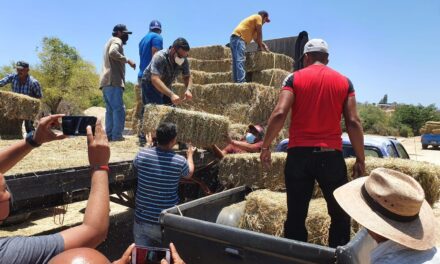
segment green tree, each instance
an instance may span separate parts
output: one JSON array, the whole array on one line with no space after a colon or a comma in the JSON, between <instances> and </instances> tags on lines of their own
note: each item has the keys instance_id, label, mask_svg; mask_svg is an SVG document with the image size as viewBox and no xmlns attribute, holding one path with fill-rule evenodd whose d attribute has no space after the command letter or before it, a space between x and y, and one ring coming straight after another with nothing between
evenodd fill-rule
<instances>
[{"instance_id":1,"label":"green tree","mask_svg":"<svg viewBox=\"0 0 440 264\"><path fill-rule=\"evenodd\" d=\"M409 105L403 104L397 106L394 114L392 120L394 126L400 129L403 125L404 126L410 127L414 135L418 135L421 127L428 121L434 120L435 121L440 120L440 117L437 109L434 104L428 105L430 106L425 107L421 105Z\"/></svg>"},{"instance_id":2,"label":"green tree","mask_svg":"<svg viewBox=\"0 0 440 264\"><path fill-rule=\"evenodd\" d=\"M383 98L379 101L379 104L387 104L388 102L388 97L386 93Z\"/></svg>"}]
</instances>

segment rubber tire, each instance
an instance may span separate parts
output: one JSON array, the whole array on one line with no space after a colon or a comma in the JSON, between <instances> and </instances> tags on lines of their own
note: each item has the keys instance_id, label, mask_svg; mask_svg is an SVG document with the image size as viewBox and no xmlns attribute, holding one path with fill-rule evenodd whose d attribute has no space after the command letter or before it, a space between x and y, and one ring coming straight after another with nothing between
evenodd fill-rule
<instances>
[{"instance_id":1,"label":"rubber tire","mask_svg":"<svg viewBox=\"0 0 440 264\"><path fill-rule=\"evenodd\" d=\"M422 144L422 149L427 149L428 147L428 145L426 144Z\"/></svg>"}]
</instances>

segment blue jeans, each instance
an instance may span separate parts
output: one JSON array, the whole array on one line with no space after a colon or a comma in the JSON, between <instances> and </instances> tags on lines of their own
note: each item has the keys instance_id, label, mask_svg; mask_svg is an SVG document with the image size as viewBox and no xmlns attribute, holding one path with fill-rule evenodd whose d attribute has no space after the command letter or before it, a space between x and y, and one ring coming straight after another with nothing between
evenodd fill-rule
<instances>
[{"instance_id":1,"label":"blue jeans","mask_svg":"<svg viewBox=\"0 0 440 264\"><path fill-rule=\"evenodd\" d=\"M125 110L123 102L123 89L124 88L120 87L107 86L102 88L104 100L106 105L106 118L105 123L107 136L110 141L114 140L118 140L123 138L122 133L124 128L125 122Z\"/></svg>"},{"instance_id":2,"label":"blue jeans","mask_svg":"<svg viewBox=\"0 0 440 264\"><path fill-rule=\"evenodd\" d=\"M232 65L233 81L237 83L240 83L245 82L245 77L246 73L245 66L246 57L245 56L246 44L244 40L238 36L234 35L232 35L230 39L230 46L232 54Z\"/></svg>"},{"instance_id":3,"label":"blue jeans","mask_svg":"<svg viewBox=\"0 0 440 264\"><path fill-rule=\"evenodd\" d=\"M158 224L152 224L143 222L139 222L136 220L134 220L133 232L134 236L134 241L136 245L144 246L157 247L162 247L162 237L161 226Z\"/></svg>"}]
</instances>

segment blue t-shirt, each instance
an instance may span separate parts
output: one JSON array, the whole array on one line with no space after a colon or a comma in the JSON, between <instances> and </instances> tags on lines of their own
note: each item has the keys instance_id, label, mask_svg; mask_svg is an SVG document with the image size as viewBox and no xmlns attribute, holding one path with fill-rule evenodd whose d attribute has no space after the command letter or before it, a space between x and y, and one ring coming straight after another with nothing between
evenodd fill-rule
<instances>
[{"instance_id":1,"label":"blue t-shirt","mask_svg":"<svg viewBox=\"0 0 440 264\"><path fill-rule=\"evenodd\" d=\"M157 33L151 31L140 41L139 45L140 67L139 73L138 74L138 78L142 78L143 73L145 69L151 61L152 57L152 53L151 50L153 47L159 50L163 50L163 39L161 35Z\"/></svg>"},{"instance_id":2,"label":"blue t-shirt","mask_svg":"<svg viewBox=\"0 0 440 264\"><path fill-rule=\"evenodd\" d=\"M179 199L177 191L178 191L179 182L181 177L187 177L189 174L189 167L187 161L184 157L177 154L172 151L166 151L155 147L153 148L142 148L135 158L134 163L137 173L137 178L138 182L135 203L135 216L136 220L153 224L159 224L159 216L162 210L170 208L174 206L178 203Z\"/></svg>"}]
</instances>

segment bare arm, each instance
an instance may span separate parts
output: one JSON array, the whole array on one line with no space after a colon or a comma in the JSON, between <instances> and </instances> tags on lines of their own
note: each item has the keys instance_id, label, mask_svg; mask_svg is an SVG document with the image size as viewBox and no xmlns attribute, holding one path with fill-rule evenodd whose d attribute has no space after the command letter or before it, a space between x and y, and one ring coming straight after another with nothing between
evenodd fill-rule
<instances>
[{"instance_id":1,"label":"bare arm","mask_svg":"<svg viewBox=\"0 0 440 264\"><path fill-rule=\"evenodd\" d=\"M193 158L193 156L195 148L190 144L188 144L187 157L188 166L189 168L189 172L188 176L184 177L185 179L189 179L193 176L195 168Z\"/></svg>"},{"instance_id":2,"label":"bare arm","mask_svg":"<svg viewBox=\"0 0 440 264\"><path fill-rule=\"evenodd\" d=\"M178 96L166 86L160 78L160 76L155 74L152 74L151 77L151 81L154 87L161 93L169 97L173 103L173 104L177 104L180 103L180 97Z\"/></svg>"},{"instance_id":3,"label":"bare arm","mask_svg":"<svg viewBox=\"0 0 440 264\"><path fill-rule=\"evenodd\" d=\"M344 104L343 114L345 121L345 123L350 140L356 155L356 160L355 167L353 171L355 177L363 176L365 172L365 162L364 145L363 130L361 122L357 112L356 106L356 102L355 95L347 98L346 102Z\"/></svg>"},{"instance_id":4,"label":"bare arm","mask_svg":"<svg viewBox=\"0 0 440 264\"><path fill-rule=\"evenodd\" d=\"M220 159L225 158L223 157L227 154L224 151L220 150L220 148L216 145L212 145L212 151L213 151L215 156Z\"/></svg>"},{"instance_id":5,"label":"bare arm","mask_svg":"<svg viewBox=\"0 0 440 264\"><path fill-rule=\"evenodd\" d=\"M64 240L65 250L82 247L89 247L94 248L104 241L107 235L109 223L109 189L108 172L104 170L93 170L91 177L91 189L82 225L62 231L61 234ZM95 130L95 136L94 138L90 127L87 128L87 136L89 161L92 168L99 166L108 166L110 154L107 137L100 123L97 123Z\"/></svg>"},{"instance_id":6,"label":"bare arm","mask_svg":"<svg viewBox=\"0 0 440 264\"><path fill-rule=\"evenodd\" d=\"M269 119L267 131L265 136L263 140L262 150L260 156L260 158L266 168L270 167L271 159L271 153L269 149L272 142L276 137L283 126L286 118L288 114L290 108L294 102L294 95L292 91L282 90L280 94L278 102L276 106Z\"/></svg>"},{"instance_id":7,"label":"bare arm","mask_svg":"<svg viewBox=\"0 0 440 264\"><path fill-rule=\"evenodd\" d=\"M188 76L184 76L183 78L184 84L187 89L185 92L184 96L184 100L185 99L191 100L193 96L192 95L191 86L192 88L192 79L190 75Z\"/></svg>"},{"instance_id":8,"label":"bare arm","mask_svg":"<svg viewBox=\"0 0 440 264\"><path fill-rule=\"evenodd\" d=\"M26 156L34 148L23 140L5 148L5 149L0 152L0 173L4 174ZM59 125L58 119L64 115L60 114L45 117L40 120L37 129L35 130L33 140L38 144L42 144L50 141L57 140L65 138L65 136L59 133L55 133L50 129L55 125Z\"/></svg>"},{"instance_id":9,"label":"bare arm","mask_svg":"<svg viewBox=\"0 0 440 264\"><path fill-rule=\"evenodd\" d=\"M154 55L157 51L158 51L160 50L155 47L152 47L151 49L151 53L153 57Z\"/></svg>"},{"instance_id":10,"label":"bare arm","mask_svg":"<svg viewBox=\"0 0 440 264\"><path fill-rule=\"evenodd\" d=\"M243 150L250 153L255 153L260 151L261 150L261 146L258 144L250 144L246 142L234 140L232 140L231 144L238 147Z\"/></svg>"}]
</instances>

